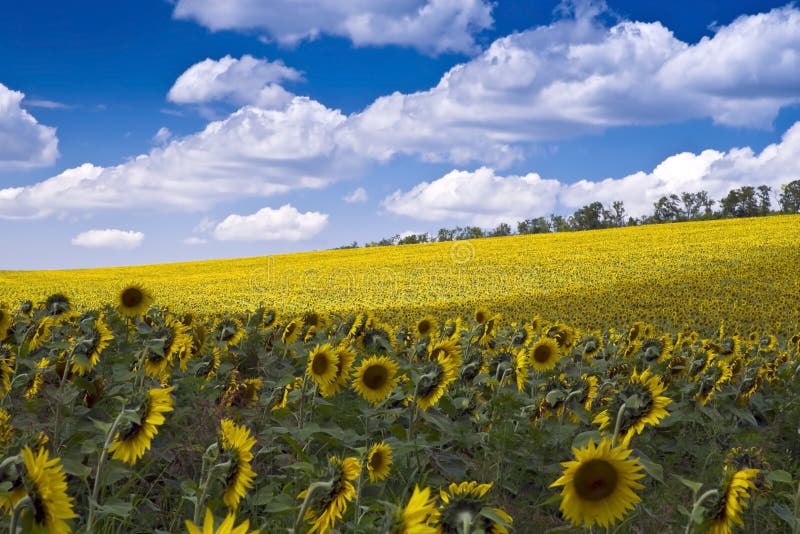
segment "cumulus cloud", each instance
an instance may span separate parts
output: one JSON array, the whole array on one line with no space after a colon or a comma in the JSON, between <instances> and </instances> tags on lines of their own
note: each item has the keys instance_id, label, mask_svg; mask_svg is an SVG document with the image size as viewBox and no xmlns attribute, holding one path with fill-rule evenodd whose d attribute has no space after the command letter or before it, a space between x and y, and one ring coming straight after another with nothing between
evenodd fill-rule
<instances>
[{"instance_id":1,"label":"cumulus cloud","mask_svg":"<svg viewBox=\"0 0 800 534\"><path fill-rule=\"evenodd\" d=\"M388 211L426 221L455 220L464 221L481 226L493 226L501 222L517 221L528 217L545 215L552 212L560 186L558 180L544 180L537 174L533 173L522 176L498 176L493 169L482 167L473 172L455 170L432 182L423 182L407 192L397 191L384 200L383 205Z\"/></svg>"},{"instance_id":2,"label":"cumulus cloud","mask_svg":"<svg viewBox=\"0 0 800 534\"><path fill-rule=\"evenodd\" d=\"M104 230L92 230L79 234L70 241L73 245L90 248L108 248L124 250L131 250L140 246L144 238L144 233L135 231L126 231L114 229L106 229Z\"/></svg>"},{"instance_id":3,"label":"cumulus cloud","mask_svg":"<svg viewBox=\"0 0 800 534\"><path fill-rule=\"evenodd\" d=\"M337 148L334 139L335 131L345 119L342 113L305 98L296 97L285 110L267 110L250 106L242 108L224 120L210 123L202 132L178 139L115 167L102 167L86 164L65 171L54 177L30 186L0 189L0 218L34 218L62 212L91 209L119 209L143 211L150 209L167 209L193 211L206 209L221 201L245 197L268 196L301 188L319 188L338 178L352 173L361 160L359 156Z\"/></svg>"},{"instance_id":4,"label":"cumulus cloud","mask_svg":"<svg viewBox=\"0 0 800 534\"><path fill-rule=\"evenodd\" d=\"M191 19L213 30L234 30L264 32L266 38L290 45L325 34L349 38L356 46L379 45L397 45L413 47L428 53L455 52L473 52L476 48L473 34L490 27L494 23L491 15L492 3L484 0L373 0L366 2L359 0L325 0L321 1L273 0L267 4L248 0L231 0L224 2L209 0L179 0L175 7L174 18Z\"/></svg>"},{"instance_id":5,"label":"cumulus cloud","mask_svg":"<svg viewBox=\"0 0 800 534\"><path fill-rule=\"evenodd\" d=\"M168 100L180 104L201 104L216 101L226 101L236 105L253 104L263 108L280 108L289 103L294 95L284 89L279 84L284 81L299 81L302 77L300 72L285 65L280 61L272 62L245 54L239 60L228 55L219 60L206 59L188 68L174 83L167 96Z\"/></svg>"},{"instance_id":6,"label":"cumulus cloud","mask_svg":"<svg viewBox=\"0 0 800 534\"><path fill-rule=\"evenodd\" d=\"M523 176L498 176L493 169L483 167L473 172L455 170L431 182L423 182L406 192L398 191L384 199L383 204L388 211L421 220L435 221L450 220L484 226L558 213L568 213L597 200L608 206L615 201L623 201L629 214L637 217L652 213L654 203L662 196L687 192L707 191L712 199L719 200L732 189L744 186L768 185L778 192L781 185L800 178L800 122L796 122L783 136L780 142L766 147L758 154L749 147L735 148L725 152L706 150L698 154L687 152L676 154L665 159L650 172L640 171L623 177L594 181L583 180L570 184L543 178L534 173Z\"/></svg>"},{"instance_id":7,"label":"cumulus cloud","mask_svg":"<svg viewBox=\"0 0 800 534\"><path fill-rule=\"evenodd\" d=\"M156 133L153 137L153 141L159 145L163 145L171 139L173 135L171 131L166 127L161 127Z\"/></svg>"},{"instance_id":8,"label":"cumulus cloud","mask_svg":"<svg viewBox=\"0 0 800 534\"><path fill-rule=\"evenodd\" d=\"M56 129L39 124L35 118L19 106L25 95L20 92L12 90L0 83L0 169L24 169L52 165L59 156Z\"/></svg>"},{"instance_id":9,"label":"cumulus cloud","mask_svg":"<svg viewBox=\"0 0 800 534\"><path fill-rule=\"evenodd\" d=\"M359 187L350 193L344 196L343 200L348 203L355 203L366 202L368 199L368 195L366 191L363 187Z\"/></svg>"},{"instance_id":10,"label":"cumulus cloud","mask_svg":"<svg viewBox=\"0 0 800 534\"><path fill-rule=\"evenodd\" d=\"M207 239L193 236L194 237L189 237L183 240L183 243L187 245L200 245L205 244L209 241Z\"/></svg>"},{"instance_id":11,"label":"cumulus cloud","mask_svg":"<svg viewBox=\"0 0 800 534\"><path fill-rule=\"evenodd\" d=\"M789 6L757 15L743 16L695 44L684 43L659 22L623 21L609 28L602 25L596 16L599 10L583 8L572 17L495 40L481 55L448 71L430 90L409 94L396 93L380 98L346 123L344 136L358 148L376 158L387 159L397 153L414 154L431 161L450 161L460 164L476 161L501 167L524 157L527 144L596 133L613 126L671 123L707 117L721 124L762 128L769 125L781 107L800 102L800 9Z\"/></svg>"},{"instance_id":12,"label":"cumulus cloud","mask_svg":"<svg viewBox=\"0 0 800 534\"><path fill-rule=\"evenodd\" d=\"M228 241L260 241L283 240L296 241L309 238L317 234L327 225L328 215L323 213L310 211L302 213L288 203L277 209L266 207L251 215L244 215L233 214L228 216L214 228L213 235L217 240Z\"/></svg>"}]
</instances>

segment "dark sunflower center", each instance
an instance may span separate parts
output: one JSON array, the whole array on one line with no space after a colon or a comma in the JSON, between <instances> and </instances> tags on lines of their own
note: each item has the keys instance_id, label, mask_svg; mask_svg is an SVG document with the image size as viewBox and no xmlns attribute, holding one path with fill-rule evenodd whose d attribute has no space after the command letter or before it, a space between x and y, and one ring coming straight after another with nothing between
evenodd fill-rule
<instances>
[{"instance_id":1,"label":"dark sunflower center","mask_svg":"<svg viewBox=\"0 0 800 534\"><path fill-rule=\"evenodd\" d=\"M380 470L383 466L385 462L384 463L383 453L379 451L372 454L369 460L369 467L374 471Z\"/></svg>"},{"instance_id":2,"label":"dark sunflower center","mask_svg":"<svg viewBox=\"0 0 800 534\"><path fill-rule=\"evenodd\" d=\"M552 356L552 350L550 346L544 345L540 345L534 349L533 353L533 357L536 362L542 364L549 362Z\"/></svg>"},{"instance_id":3,"label":"dark sunflower center","mask_svg":"<svg viewBox=\"0 0 800 534\"><path fill-rule=\"evenodd\" d=\"M618 483L618 474L615 468L605 460L595 459L585 463L578 468L574 476L574 485L576 493L584 500L597 501L604 499L614 492Z\"/></svg>"},{"instance_id":4,"label":"dark sunflower center","mask_svg":"<svg viewBox=\"0 0 800 534\"><path fill-rule=\"evenodd\" d=\"M418 324L417 328L420 335L423 336L427 335L431 330L432 329L432 325L430 321L426 320L421 320Z\"/></svg>"},{"instance_id":5,"label":"dark sunflower center","mask_svg":"<svg viewBox=\"0 0 800 534\"><path fill-rule=\"evenodd\" d=\"M365 370L363 377L363 384L369 389L378 390L384 387L388 380L388 370L381 365L372 365Z\"/></svg>"},{"instance_id":6,"label":"dark sunflower center","mask_svg":"<svg viewBox=\"0 0 800 534\"><path fill-rule=\"evenodd\" d=\"M330 361L326 353L320 353L315 355L312 364L312 370L315 375L323 375L329 371L330 365Z\"/></svg>"},{"instance_id":7,"label":"dark sunflower center","mask_svg":"<svg viewBox=\"0 0 800 534\"><path fill-rule=\"evenodd\" d=\"M420 398L425 398L434 393L439 387L442 381L442 377L444 372L441 366L437 364L435 364L421 377L418 386L418 394Z\"/></svg>"},{"instance_id":8,"label":"dark sunflower center","mask_svg":"<svg viewBox=\"0 0 800 534\"><path fill-rule=\"evenodd\" d=\"M143 292L139 289L134 287L129 287L131 288L127 288L122 292L121 299L123 306L129 308L134 308L138 306L143 302L144 298Z\"/></svg>"}]
</instances>

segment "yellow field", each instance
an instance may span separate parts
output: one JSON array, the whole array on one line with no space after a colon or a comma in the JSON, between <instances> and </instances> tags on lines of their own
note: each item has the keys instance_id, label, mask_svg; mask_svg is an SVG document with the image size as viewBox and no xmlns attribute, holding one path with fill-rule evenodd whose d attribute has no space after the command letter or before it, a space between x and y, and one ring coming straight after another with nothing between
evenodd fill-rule
<instances>
[{"instance_id":1,"label":"yellow field","mask_svg":"<svg viewBox=\"0 0 800 534\"><path fill-rule=\"evenodd\" d=\"M53 292L66 292L79 308L102 306L112 302L116 291L128 281L140 281L156 295L157 302L176 311L192 310L207 313L234 312L266 305L288 315L309 310L342 313L371 310L388 321L408 323L425 313L452 315L471 312L479 304L510 318L538 315L547 320L564 320L581 327L628 326L633 318L654 323L669 329L690 328L708 332L717 328L722 320L731 330L764 330L789 336L800 323L800 216L774 216L762 218L656 225L599 231L522 236L456 242L291 254L264 257L104 269L0 273L0 300L13 305L24 299L42 299Z\"/></svg>"}]
</instances>

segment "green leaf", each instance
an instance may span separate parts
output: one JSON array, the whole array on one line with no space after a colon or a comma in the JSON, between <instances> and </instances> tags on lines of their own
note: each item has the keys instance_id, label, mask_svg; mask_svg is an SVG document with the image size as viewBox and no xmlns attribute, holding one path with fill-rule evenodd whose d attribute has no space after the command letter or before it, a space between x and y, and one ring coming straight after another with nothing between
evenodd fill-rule
<instances>
[{"instance_id":1,"label":"green leaf","mask_svg":"<svg viewBox=\"0 0 800 534\"><path fill-rule=\"evenodd\" d=\"M661 464L656 463L651 460L639 450L635 450L634 454L638 455L640 463L648 475L659 482L664 484L663 475L663 468Z\"/></svg>"},{"instance_id":2,"label":"green leaf","mask_svg":"<svg viewBox=\"0 0 800 534\"><path fill-rule=\"evenodd\" d=\"M61 463L63 467L63 471L68 474L78 477L85 480L91 473L91 467L82 464L82 462L76 459L67 457L61 458Z\"/></svg>"},{"instance_id":3,"label":"green leaf","mask_svg":"<svg viewBox=\"0 0 800 534\"><path fill-rule=\"evenodd\" d=\"M783 506L777 503L773 503L772 509L775 514L789 525L793 531L798 525L798 519L794 517L794 514Z\"/></svg>"},{"instance_id":4,"label":"green leaf","mask_svg":"<svg viewBox=\"0 0 800 534\"><path fill-rule=\"evenodd\" d=\"M114 497L109 497L103 504L102 506L98 507L98 515L101 516L112 515L120 517L127 517L132 509L131 503L122 500Z\"/></svg>"},{"instance_id":5,"label":"green leaf","mask_svg":"<svg viewBox=\"0 0 800 534\"><path fill-rule=\"evenodd\" d=\"M702 487L704 485L700 482L697 482L686 479L678 475L673 474L680 482L693 491L693 494L696 495Z\"/></svg>"},{"instance_id":6,"label":"green leaf","mask_svg":"<svg viewBox=\"0 0 800 534\"><path fill-rule=\"evenodd\" d=\"M602 434L596 430L582 432L576 435L572 442L572 448L580 448L586 446L590 440L595 443L599 443L602 439Z\"/></svg>"},{"instance_id":7,"label":"green leaf","mask_svg":"<svg viewBox=\"0 0 800 534\"><path fill-rule=\"evenodd\" d=\"M767 478L770 482L774 483L779 482L777 483L793 484L793 479L792 475L788 472L783 470L775 470L770 472L767 476Z\"/></svg>"},{"instance_id":8,"label":"green leaf","mask_svg":"<svg viewBox=\"0 0 800 534\"><path fill-rule=\"evenodd\" d=\"M496 524L509 528L513 526L500 516L494 508L485 507L480 510L480 515L489 519Z\"/></svg>"}]
</instances>

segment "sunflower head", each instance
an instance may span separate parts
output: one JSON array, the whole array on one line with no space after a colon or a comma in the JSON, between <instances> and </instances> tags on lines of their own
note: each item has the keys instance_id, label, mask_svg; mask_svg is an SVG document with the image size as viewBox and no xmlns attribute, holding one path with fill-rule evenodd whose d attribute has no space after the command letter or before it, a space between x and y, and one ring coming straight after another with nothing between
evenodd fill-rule
<instances>
[{"instance_id":1,"label":"sunflower head","mask_svg":"<svg viewBox=\"0 0 800 534\"><path fill-rule=\"evenodd\" d=\"M387 478L390 472L393 459L392 456L392 450L390 446L384 442L373 444L368 453L365 464L367 469L370 481L375 482L383 480Z\"/></svg>"},{"instance_id":2,"label":"sunflower head","mask_svg":"<svg viewBox=\"0 0 800 534\"><path fill-rule=\"evenodd\" d=\"M490 312L486 308L480 307L475 310L474 314L474 318L475 322L479 324L483 324L487 322L491 317Z\"/></svg>"},{"instance_id":3,"label":"sunflower head","mask_svg":"<svg viewBox=\"0 0 800 534\"><path fill-rule=\"evenodd\" d=\"M229 513L216 530L214 526L215 521L212 513L210 509L206 508L203 526L195 525L191 520L185 520L185 524L188 534L259 534L258 530L249 531L249 519L235 527L235 513Z\"/></svg>"},{"instance_id":4,"label":"sunflower head","mask_svg":"<svg viewBox=\"0 0 800 534\"><path fill-rule=\"evenodd\" d=\"M121 314L130 317L135 317L141 315L148 310L154 301L152 294L142 285L138 283L130 283L121 289L118 294L117 301L117 308Z\"/></svg>"},{"instance_id":5,"label":"sunflower head","mask_svg":"<svg viewBox=\"0 0 800 534\"><path fill-rule=\"evenodd\" d=\"M12 319L11 313L5 304L0 303L0 341L3 341L7 336L8 329L10 328Z\"/></svg>"},{"instance_id":6,"label":"sunflower head","mask_svg":"<svg viewBox=\"0 0 800 534\"><path fill-rule=\"evenodd\" d=\"M339 362L339 356L333 349L329 343L322 345L317 345L309 354L309 359L307 369L307 374L317 385L321 389L331 384L337 377Z\"/></svg>"},{"instance_id":7,"label":"sunflower head","mask_svg":"<svg viewBox=\"0 0 800 534\"><path fill-rule=\"evenodd\" d=\"M416 323L415 328L415 332L419 338L430 337L436 331L437 327L436 320L429 316L421 319Z\"/></svg>"},{"instance_id":8,"label":"sunflower head","mask_svg":"<svg viewBox=\"0 0 800 534\"><path fill-rule=\"evenodd\" d=\"M727 533L732 532L735 525L744 525L741 516L747 505L751 490L756 490L755 480L759 473L759 469L743 469L738 471L725 473L724 479L716 497L711 501L706 511L705 522L710 532L717 533Z\"/></svg>"},{"instance_id":9,"label":"sunflower head","mask_svg":"<svg viewBox=\"0 0 800 534\"><path fill-rule=\"evenodd\" d=\"M640 374L633 372L629 381L625 383L615 392L607 409L596 416L594 422L599 423L601 429L613 428L620 410L624 407L619 430L624 443L628 443L633 436L642 432L647 425L655 426L670 413L664 408L671 402L670 398L661 395L666 388L659 377L651 374L649 368Z\"/></svg>"},{"instance_id":10,"label":"sunflower head","mask_svg":"<svg viewBox=\"0 0 800 534\"><path fill-rule=\"evenodd\" d=\"M225 488L223 496L223 500L230 510L236 510L241 499L245 496L247 489L252 488L255 474L251 467L253 456L251 450L256 443L256 439L251 434L250 430L245 426L235 424L231 419L223 419L220 424L220 432L219 441L223 457L230 463L224 478Z\"/></svg>"},{"instance_id":11,"label":"sunflower head","mask_svg":"<svg viewBox=\"0 0 800 534\"><path fill-rule=\"evenodd\" d=\"M448 387L458 376L458 368L455 364L454 360L440 354L440 357L426 365L416 385L416 401L420 409L427 410L433 406L439 401L446 391Z\"/></svg>"},{"instance_id":12,"label":"sunflower head","mask_svg":"<svg viewBox=\"0 0 800 534\"><path fill-rule=\"evenodd\" d=\"M436 506L437 499L427 487L421 490L416 484L414 490L405 508L396 510L392 523L389 529L389 534L437 534L437 530L436 526L440 513Z\"/></svg>"},{"instance_id":13,"label":"sunflower head","mask_svg":"<svg viewBox=\"0 0 800 534\"><path fill-rule=\"evenodd\" d=\"M300 333L301 327L301 320L294 319L287 323L283 330L281 336L281 340L284 345L289 345L293 343L297 338Z\"/></svg>"},{"instance_id":14,"label":"sunflower head","mask_svg":"<svg viewBox=\"0 0 800 534\"><path fill-rule=\"evenodd\" d=\"M399 368L398 364L387 356L373 356L364 360L355 372L355 377L353 381L353 389L366 400L372 404L377 405L388 397L397 384L397 379L395 376Z\"/></svg>"},{"instance_id":15,"label":"sunflower head","mask_svg":"<svg viewBox=\"0 0 800 534\"><path fill-rule=\"evenodd\" d=\"M33 513L31 519L33 529L40 529L50 533L65 534L71 531L70 527L66 520L77 517L73 510L73 498L68 495L66 477L59 458L50 458L47 449L39 448L36 454L27 445L21 452L25 468L24 480L26 493L30 497L33 504Z\"/></svg>"},{"instance_id":16,"label":"sunflower head","mask_svg":"<svg viewBox=\"0 0 800 534\"><path fill-rule=\"evenodd\" d=\"M645 487L636 481L644 477L638 458L631 458L632 451L624 445L613 447L610 440L604 438L597 447L593 441L581 448L573 448L573 460L562 463L563 469L562 476L553 483L550 487L562 487L560 508L565 517L576 527L583 526L587 528L597 524L603 527L609 527L622 519L642 499L634 492Z\"/></svg>"},{"instance_id":17,"label":"sunflower head","mask_svg":"<svg viewBox=\"0 0 800 534\"><path fill-rule=\"evenodd\" d=\"M49 296L45 301L44 308L47 315L55 317L68 313L72 307L69 298L60 293L57 293Z\"/></svg>"},{"instance_id":18,"label":"sunflower head","mask_svg":"<svg viewBox=\"0 0 800 534\"><path fill-rule=\"evenodd\" d=\"M577 332L571 327L564 324L556 324L547 329L546 336L554 339L558 346L563 351L565 351L572 348L577 339Z\"/></svg>"},{"instance_id":19,"label":"sunflower head","mask_svg":"<svg viewBox=\"0 0 800 534\"><path fill-rule=\"evenodd\" d=\"M462 532L464 523L468 522L472 526L469 531L485 532L495 534L504 534L508 532L507 525L512 524L512 518L503 510L499 508L493 508L494 513L501 518L504 523L500 523L480 514L481 510L488 505L485 496L492 487L492 483L479 484L475 481L458 483L451 483L446 490L444 488L440 490L440 498L442 503L440 509L439 532L450 534Z\"/></svg>"},{"instance_id":20,"label":"sunflower head","mask_svg":"<svg viewBox=\"0 0 800 534\"><path fill-rule=\"evenodd\" d=\"M543 337L533 345L528 356L528 360L533 369L540 372L544 372L549 371L555 368L561 357L561 351L556 341L549 337Z\"/></svg>"}]
</instances>

